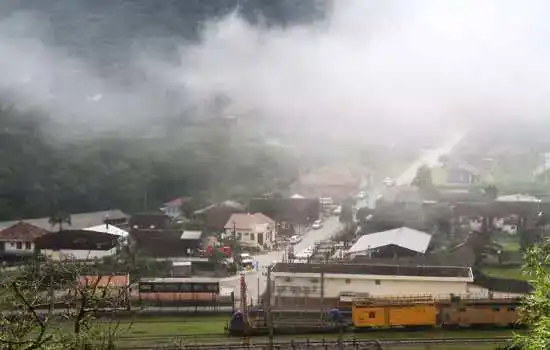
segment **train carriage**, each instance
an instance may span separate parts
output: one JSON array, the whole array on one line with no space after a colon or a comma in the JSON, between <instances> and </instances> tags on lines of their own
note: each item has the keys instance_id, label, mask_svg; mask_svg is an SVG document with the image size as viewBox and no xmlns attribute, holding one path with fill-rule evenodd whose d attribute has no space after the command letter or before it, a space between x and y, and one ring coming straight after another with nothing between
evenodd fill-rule
<instances>
[{"instance_id":1,"label":"train carriage","mask_svg":"<svg viewBox=\"0 0 550 350\"><path fill-rule=\"evenodd\" d=\"M467 299L453 298L436 300L429 297L400 297L398 298L364 298L354 300L352 310L352 321L355 328L392 328L396 327L405 328L424 326L423 327L459 328L481 326L502 327L517 326L519 317L517 308L519 301L515 299Z\"/></svg>"},{"instance_id":2,"label":"train carriage","mask_svg":"<svg viewBox=\"0 0 550 350\"><path fill-rule=\"evenodd\" d=\"M516 326L519 318L517 304L517 300L466 300L455 303L440 303L440 323L443 328L457 328L486 326L499 327L507 327Z\"/></svg>"},{"instance_id":3,"label":"train carriage","mask_svg":"<svg viewBox=\"0 0 550 350\"><path fill-rule=\"evenodd\" d=\"M417 297L381 298L376 299L372 298L363 298L354 300L352 311L352 322L356 328L384 327L385 328L400 327L435 327L437 324L437 308L432 298L423 296Z\"/></svg>"},{"instance_id":4,"label":"train carriage","mask_svg":"<svg viewBox=\"0 0 550 350\"><path fill-rule=\"evenodd\" d=\"M232 294L220 288L219 279L215 278L197 277L192 278L156 278L140 279L138 287L138 297L141 302L148 304L153 304L161 306L212 306L233 305Z\"/></svg>"}]
</instances>

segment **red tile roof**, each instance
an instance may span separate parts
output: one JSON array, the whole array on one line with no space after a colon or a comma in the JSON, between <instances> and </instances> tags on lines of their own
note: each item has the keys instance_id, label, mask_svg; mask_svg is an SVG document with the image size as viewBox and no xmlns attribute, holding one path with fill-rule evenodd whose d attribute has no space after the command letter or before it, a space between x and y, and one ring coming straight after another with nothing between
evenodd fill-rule
<instances>
[{"instance_id":1,"label":"red tile roof","mask_svg":"<svg viewBox=\"0 0 550 350\"><path fill-rule=\"evenodd\" d=\"M33 241L37 238L49 233L51 232L44 229L25 222L20 221L0 231L0 241L10 241L14 240L25 241Z\"/></svg>"},{"instance_id":2,"label":"red tile roof","mask_svg":"<svg viewBox=\"0 0 550 350\"><path fill-rule=\"evenodd\" d=\"M164 204L165 207L180 207L182 206L184 202L184 198L180 197L169 201L165 203Z\"/></svg>"},{"instance_id":3,"label":"red tile roof","mask_svg":"<svg viewBox=\"0 0 550 350\"><path fill-rule=\"evenodd\" d=\"M129 275L124 275L102 276L100 277L96 275L83 275L78 278L78 283L80 286L91 287L98 286L96 287L103 288L108 286L113 287L127 287L129 284Z\"/></svg>"}]
</instances>

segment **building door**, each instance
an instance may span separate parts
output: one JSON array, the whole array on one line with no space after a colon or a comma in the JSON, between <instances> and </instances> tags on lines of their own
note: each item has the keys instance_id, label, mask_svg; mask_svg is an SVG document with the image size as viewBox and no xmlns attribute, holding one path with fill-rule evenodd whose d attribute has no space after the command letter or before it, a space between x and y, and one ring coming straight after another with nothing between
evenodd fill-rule
<instances>
[{"instance_id":1,"label":"building door","mask_svg":"<svg viewBox=\"0 0 550 350\"><path fill-rule=\"evenodd\" d=\"M259 245L263 247L264 241L263 233L258 233L257 236L257 240Z\"/></svg>"}]
</instances>

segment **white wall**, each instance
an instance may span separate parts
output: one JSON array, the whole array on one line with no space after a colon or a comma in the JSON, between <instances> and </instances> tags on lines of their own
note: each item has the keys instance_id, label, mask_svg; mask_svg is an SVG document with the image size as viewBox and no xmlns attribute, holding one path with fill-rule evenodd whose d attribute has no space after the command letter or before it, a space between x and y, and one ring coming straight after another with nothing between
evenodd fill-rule
<instances>
[{"instance_id":1,"label":"white wall","mask_svg":"<svg viewBox=\"0 0 550 350\"><path fill-rule=\"evenodd\" d=\"M4 250L7 252L30 252L34 251L35 247L34 243L31 241L12 240L14 241L9 241L3 242L4 244Z\"/></svg>"},{"instance_id":2,"label":"white wall","mask_svg":"<svg viewBox=\"0 0 550 350\"><path fill-rule=\"evenodd\" d=\"M475 285L472 284L468 285L468 293L472 295L476 296L480 298L489 298L489 290L482 287ZM512 298L525 296L522 294L515 293L493 292L492 294L493 298Z\"/></svg>"},{"instance_id":3,"label":"white wall","mask_svg":"<svg viewBox=\"0 0 550 350\"><path fill-rule=\"evenodd\" d=\"M254 247L263 248L258 242L258 233L263 233L263 238L264 244L270 246L274 243L275 239L275 234L270 224L261 224L253 226L255 227L251 230L246 230L240 229L236 230L236 234L240 237L239 241L240 241L242 245ZM233 234L233 229L226 229L225 236L229 237Z\"/></svg>"},{"instance_id":4,"label":"white wall","mask_svg":"<svg viewBox=\"0 0 550 350\"><path fill-rule=\"evenodd\" d=\"M107 251L103 250L53 250L43 249L40 253L52 259L57 260L68 258L74 258L78 260L88 260L97 258L98 259L116 254L117 248L112 249Z\"/></svg>"},{"instance_id":5,"label":"white wall","mask_svg":"<svg viewBox=\"0 0 550 350\"><path fill-rule=\"evenodd\" d=\"M468 282L464 281L411 280L407 280L405 276L399 276L404 279L383 279L383 277L397 277L395 276L380 276L381 279L325 278L324 296L328 298L337 298L342 292L363 293L368 293L374 296L424 295L428 294L437 297L441 297L451 294L458 294L463 295L468 292ZM275 278L275 295L282 296L304 296L304 291L307 290L309 296L320 295L320 277L290 277L290 281L284 277L276 277ZM286 286L282 292L280 286Z\"/></svg>"}]
</instances>

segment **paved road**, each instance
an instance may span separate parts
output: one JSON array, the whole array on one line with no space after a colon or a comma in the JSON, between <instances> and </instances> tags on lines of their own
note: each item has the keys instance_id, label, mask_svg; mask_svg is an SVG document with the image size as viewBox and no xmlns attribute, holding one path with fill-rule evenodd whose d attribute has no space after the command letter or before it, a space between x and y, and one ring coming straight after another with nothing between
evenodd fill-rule
<instances>
[{"instance_id":1,"label":"paved road","mask_svg":"<svg viewBox=\"0 0 550 350\"><path fill-rule=\"evenodd\" d=\"M456 134L449 138L449 141L440 148L425 152L420 158L412 164L399 176L395 179L396 185L405 185L410 184L416 175L417 170L423 165L434 166L441 155L449 153L460 141L465 134ZM266 276L265 278L266 267L275 261L281 261L283 256L283 251L275 251L253 257L259 264L259 271L248 272L245 277L248 293L247 299L257 300L259 293L262 294L266 287ZM316 242L328 239L341 230L342 226L339 222L338 217L335 216L325 219L324 225L321 229L308 231L303 234L303 240L294 247L295 253L299 253ZM240 299L239 277L235 276L224 280L221 284L222 287L230 288L234 289L236 297ZM368 203L365 201L358 203L358 207L368 205L373 208L377 197L383 190L385 186L381 186L370 191Z\"/></svg>"}]
</instances>

